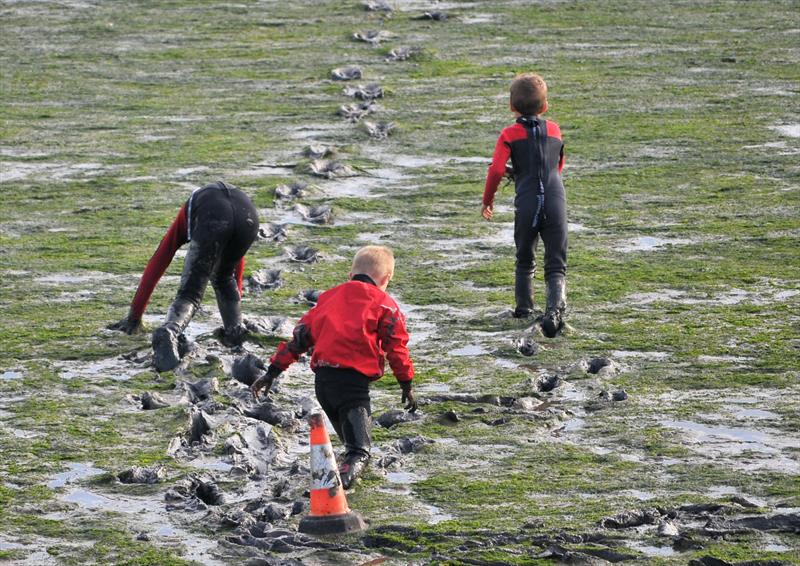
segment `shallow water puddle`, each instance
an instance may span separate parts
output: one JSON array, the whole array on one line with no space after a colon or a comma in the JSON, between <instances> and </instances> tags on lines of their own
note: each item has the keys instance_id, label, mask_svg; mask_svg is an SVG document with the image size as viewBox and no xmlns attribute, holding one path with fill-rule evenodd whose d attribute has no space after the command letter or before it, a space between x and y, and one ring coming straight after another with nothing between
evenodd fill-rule
<instances>
[{"instance_id":1,"label":"shallow water puddle","mask_svg":"<svg viewBox=\"0 0 800 566\"><path fill-rule=\"evenodd\" d=\"M785 136L795 138L800 138L800 124L787 124L785 125L774 126L770 128Z\"/></svg>"},{"instance_id":2,"label":"shallow water puddle","mask_svg":"<svg viewBox=\"0 0 800 566\"><path fill-rule=\"evenodd\" d=\"M132 366L131 362L119 356L91 362L73 361L64 361L57 364L60 368L59 375L62 379L70 380L76 378L106 377L118 381L125 381L140 373L148 369Z\"/></svg>"},{"instance_id":3,"label":"shallow water puddle","mask_svg":"<svg viewBox=\"0 0 800 566\"><path fill-rule=\"evenodd\" d=\"M47 487L53 489L64 487L68 483L94 476L106 473L105 470L94 468L91 463L69 463L70 470L56 474L51 480L46 483Z\"/></svg>"},{"instance_id":4,"label":"shallow water puddle","mask_svg":"<svg viewBox=\"0 0 800 566\"><path fill-rule=\"evenodd\" d=\"M0 376L0 380L17 380L22 378L22 372L20 371L9 370L4 372Z\"/></svg>"},{"instance_id":5,"label":"shallow water puddle","mask_svg":"<svg viewBox=\"0 0 800 566\"><path fill-rule=\"evenodd\" d=\"M629 240L615 247L614 250L625 253L640 251L650 251L657 250L666 246L681 245L685 245L693 243L691 240L683 239L670 239L648 236L644 236Z\"/></svg>"},{"instance_id":6,"label":"shallow water puddle","mask_svg":"<svg viewBox=\"0 0 800 566\"><path fill-rule=\"evenodd\" d=\"M664 557L673 556L677 553L671 546L655 546L637 542L631 542L627 544L629 548L636 550L650 557Z\"/></svg>"},{"instance_id":7,"label":"shallow water puddle","mask_svg":"<svg viewBox=\"0 0 800 566\"><path fill-rule=\"evenodd\" d=\"M448 351L448 355L455 356L475 356L482 355L490 353L479 345L470 345Z\"/></svg>"}]
</instances>

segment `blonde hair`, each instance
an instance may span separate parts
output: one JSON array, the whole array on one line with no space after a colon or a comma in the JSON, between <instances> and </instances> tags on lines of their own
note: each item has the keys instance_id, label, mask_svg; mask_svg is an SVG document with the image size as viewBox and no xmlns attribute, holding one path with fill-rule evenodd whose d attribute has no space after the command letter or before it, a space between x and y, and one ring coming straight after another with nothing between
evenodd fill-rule
<instances>
[{"instance_id":1,"label":"blonde hair","mask_svg":"<svg viewBox=\"0 0 800 566\"><path fill-rule=\"evenodd\" d=\"M370 245L363 247L357 251L353 259L351 271L353 275L360 274L364 274L369 276L377 282L385 276L393 274L395 262L393 252L390 248L383 246Z\"/></svg>"},{"instance_id":2,"label":"blonde hair","mask_svg":"<svg viewBox=\"0 0 800 566\"><path fill-rule=\"evenodd\" d=\"M542 77L534 73L524 73L516 76L511 84L510 91L510 101L515 110L521 114L533 116L543 113L547 100L547 85Z\"/></svg>"}]
</instances>

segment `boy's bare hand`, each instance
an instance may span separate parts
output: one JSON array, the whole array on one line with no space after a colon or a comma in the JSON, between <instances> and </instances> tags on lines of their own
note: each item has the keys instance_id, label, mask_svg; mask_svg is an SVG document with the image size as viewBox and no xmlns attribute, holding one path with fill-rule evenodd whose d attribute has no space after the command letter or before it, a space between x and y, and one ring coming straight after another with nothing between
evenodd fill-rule
<instances>
[{"instance_id":1,"label":"boy's bare hand","mask_svg":"<svg viewBox=\"0 0 800 566\"><path fill-rule=\"evenodd\" d=\"M409 411L410 413L414 413L418 407L415 393L413 392L411 381L407 382L401 382L402 394L401 403L406 403L404 409Z\"/></svg>"},{"instance_id":2,"label":"boy's bare hand","mask_svg":"<svg viewBox=\"0 0 800 566\"><path fill-rule=\"evenodd\" d=\"M107 328L111 330L121 331L129 335L138 334L143 330L141 320L131 320L129 316L127 316L118 322L108 325Z\"/></svg>"},{"instance_id":3,"label":"boy's bare hand","mask_svg":"<svg viewBox=\"0 0 800 566\"><path fill-rule=\"evenodd\" d=\"M274 378L265 373L258 378L254 381L250 388L251 392L256 400L260 399L259 398L259 391L263 389L265 396L269 391L273 383Z\"/></svg>"},{"instance_id":4,"label":"boy's bare hand","mask_svg":"<svg viewBox=\"0 0 800 566\"><path fill-rule=\"evenodd\" d=\"M493 205L482 205L481 215L487 220L491 220L493 216Z\"/></svg>"}]
</instances>

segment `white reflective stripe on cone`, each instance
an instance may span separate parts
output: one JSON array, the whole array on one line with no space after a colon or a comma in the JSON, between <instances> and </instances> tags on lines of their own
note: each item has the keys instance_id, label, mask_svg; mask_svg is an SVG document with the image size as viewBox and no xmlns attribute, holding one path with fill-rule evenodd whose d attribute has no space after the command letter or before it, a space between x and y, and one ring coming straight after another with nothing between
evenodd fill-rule
<instances>
[{"instance_id":1,"label":"white reflective stripe on cone","mask_svg":"<svg viewBox=\"0 0 800 566\"><path fill-rule=\"evenodd\" d=\"M311 486L311 490L324 489L329 489L341 485L341 483L336 466L335 459L332 448L329 443L324 445L311 445L311 471L312 475Z\"/></svg>"}]
</instances>

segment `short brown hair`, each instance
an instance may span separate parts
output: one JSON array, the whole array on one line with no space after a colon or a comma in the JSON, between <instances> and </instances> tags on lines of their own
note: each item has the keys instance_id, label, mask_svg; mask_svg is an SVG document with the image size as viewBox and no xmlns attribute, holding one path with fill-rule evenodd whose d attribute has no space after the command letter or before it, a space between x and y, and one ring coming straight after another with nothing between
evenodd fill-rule
<instances>
[{"instance_id":1,"label":"short brown hair","mask_svg":"<svg viewBox=\"0 0 800 566\"><path fill-rule=\"evenodd\" d=\"M523 115L537 115L543 112L547 99L547 84L541 76L533 73L524 73L516 76L511 84L510 91L510 101L515 110Z\"/></svg>"},{"instance_id":2,"label":"short brown hair","mask_svg":"<svg viewBox=\"0 0 800 566\"><path fill-rule=\"evenodd\" d=\"M394 271L394 266L395 262L392 250L383 246L370 245L363 247L356 253L352 263L352 274L366 274L376 281L387 275L392 275Z\"/></svg>"}]
</instances>

